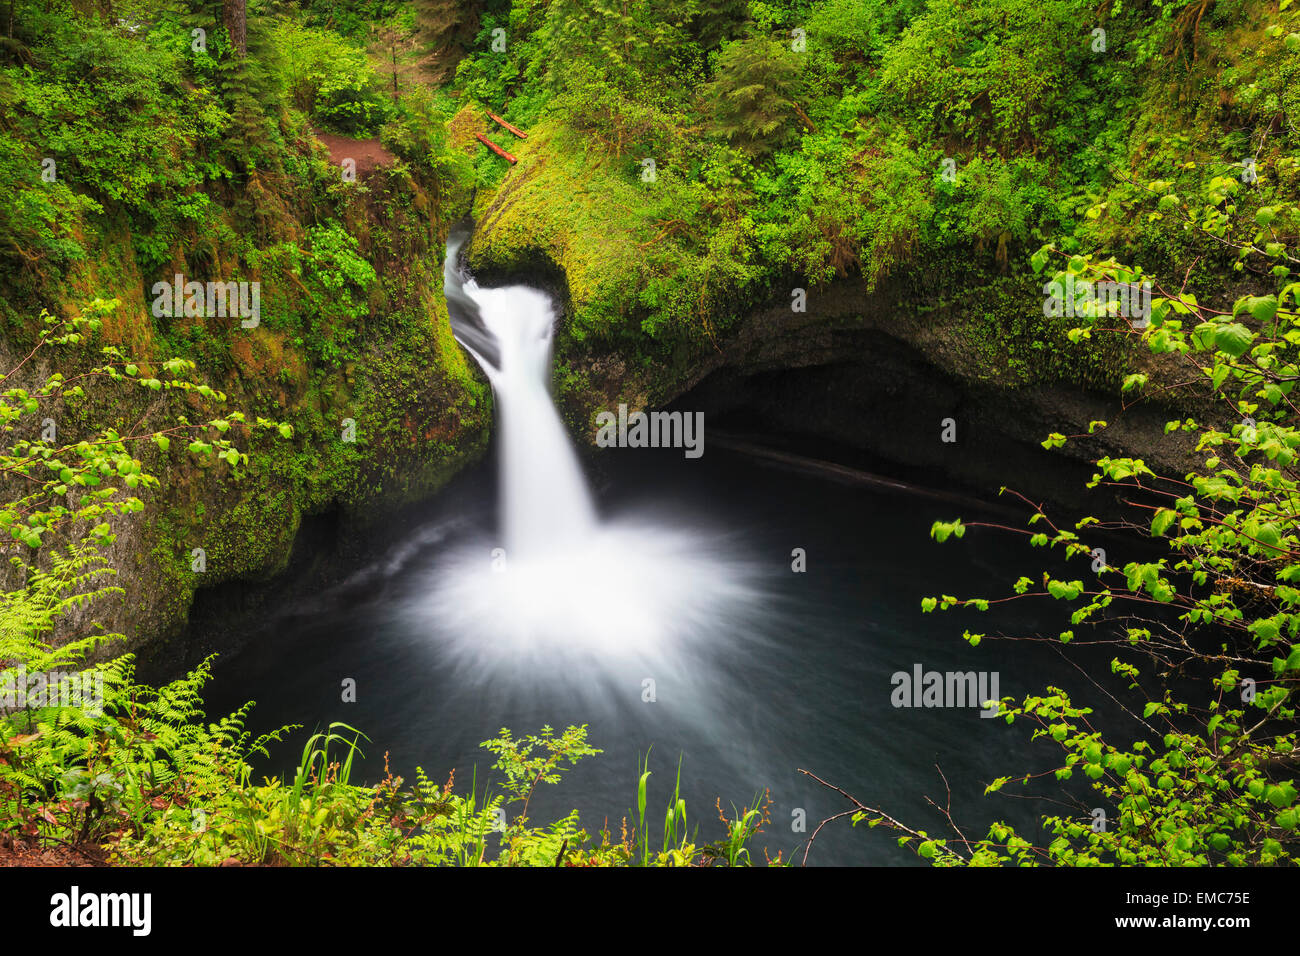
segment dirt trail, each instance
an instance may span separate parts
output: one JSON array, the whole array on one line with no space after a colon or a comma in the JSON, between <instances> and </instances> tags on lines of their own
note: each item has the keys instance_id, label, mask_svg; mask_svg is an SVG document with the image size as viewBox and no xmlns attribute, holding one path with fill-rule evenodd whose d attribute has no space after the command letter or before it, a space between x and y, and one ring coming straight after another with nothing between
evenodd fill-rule
<instances>
[{"instance_id":1,"label":"dirt trail","mask_svg":"<svg viewBox=\"0 0 1300 956\"><path fill-rule=\"evenodd\" d=\"M396 156L382 146L378 138L362 139L355 139L331 133L319 132L315 135L329 149L332 163L340 166L345 159L351 159L355 162L357 175L362 176L379 167L391 165L396 162Z\"/></svg>"},{"instance_id":2,"label":"dirt trail","mask_svg":"<svg viewBox=\"0 0 1300 956\"><path fill-rule=\"evenodd\" d=\"M107 865L102 848L92 844L78 847L57 844L42 848L35 845L36 841L29 842L21 839L0 839L0 868L7 867L94 867Z\"/></svg>"}]
</instances>

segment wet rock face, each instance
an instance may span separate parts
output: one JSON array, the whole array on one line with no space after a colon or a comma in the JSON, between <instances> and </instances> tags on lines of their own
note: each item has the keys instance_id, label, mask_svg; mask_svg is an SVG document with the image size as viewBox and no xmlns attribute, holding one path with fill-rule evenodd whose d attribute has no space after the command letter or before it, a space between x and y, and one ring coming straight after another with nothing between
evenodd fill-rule
<instances>
[{"instance_id":1,"label":"wet rock face","mask_svg":"<svg viewBox=\"0 0 1300 956\"><path fill-rule=\"evenodd\" d=\"M1020 479L1027 494L1080 507L1095 505L1100 495L1085 488L1095 459L1105 454L1141 457L1157 471L1182 475L1191 463L1187 441L1164 434L1164 423L1181 412L1152 402L1123 411L1117 390L1091 390L1065 383L1024 384L1014 379L1000 355L972 348L960 314L930 313L923 319L897 306L901 292L895 288L864 295L860 279L831 283L807 297L807 311L795 312L783 301L745 316L721 342L676 356L671 362L649 364L616 352L590 351L560 335L560 347L569 376L556 382L578 442L591 444L596 434L595 416L621 404L705 413L706 429L791 436L827 443L827 454L860 459L873 466L896 466L921 481L953 482L990 495ZM1088 435L1090 422L1109 421L1109 427L1049 453L1040 444L1049 434Z\"/></svg>"},{"instance_id":2,"label":"wet rock face","mask_svg":"<svg viewBox=\"0 0 1300 956\"><path fill-rule=\"evenodd\" d=\"M870 344L860 352L871 359L757 371L727 368L715 373L674 402L673 407L703 411L707 429L738 435L753 433L783 436L816 456L897 473L924 485L960 487L990 499L1005 485L1059 503L1081 505L1091 467L1080 459L1044 451L1037 442L1062 425L1056 411L1086 420L1104 412L1101 401L1083 393L1068 395L1044 389L1021 393L973 389L935 369L923 355L888 337L864 333Z\"/></svg>"}]
</instances>

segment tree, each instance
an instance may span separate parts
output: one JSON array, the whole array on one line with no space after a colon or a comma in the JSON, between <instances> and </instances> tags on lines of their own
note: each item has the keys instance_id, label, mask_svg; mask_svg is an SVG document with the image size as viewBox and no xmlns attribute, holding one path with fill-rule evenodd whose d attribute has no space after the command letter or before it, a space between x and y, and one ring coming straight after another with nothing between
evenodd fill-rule
<instances>
[{"instance_id":1,"label":"tree","mask_svg":"<svg viewBox=\"0 0 1300 956\"><path fill-rule=\"evenodd\" d=\"M425 56L429 58L439 79L454 70L455 62L468 46L478 29L480 21L480 5L472 0L415 0L417 40Z\"/></svg>"},{"instance_id":2,"label":"tree","mask_svg":"<svg viewBox=\"0 0 1300 956\"><path fill-rule=\"evenodd\" d=\"M240 58L247 56L247 0L222 0L223 22L230 36L232 47Z\"/></svg>"},{"instance_id":3,"label":"tree","mask_svg":"<svg viewBox=\"0 0 1300 956\"><path fill-rule=\"evenodd\" d=\"M797 101L803 90L803 56L779 41L764 39L749 39L734 42L726 46L720 57L716 79L705 87L705 111L712 113L712 127L715 132L755 156L768 154L790 140L800 125L812 129L812 123Z\"/></svg>"}]
</instances>

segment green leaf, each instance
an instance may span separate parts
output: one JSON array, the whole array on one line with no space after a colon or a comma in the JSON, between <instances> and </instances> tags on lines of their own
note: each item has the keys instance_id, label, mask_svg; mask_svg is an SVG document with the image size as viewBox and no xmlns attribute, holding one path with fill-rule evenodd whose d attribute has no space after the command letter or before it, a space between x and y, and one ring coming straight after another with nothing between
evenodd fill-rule
<instances>
[{"instance_id":1,"label":"green leaf","mask_svg":"<svg viewBox=\"0 0 1300 956\"><path fill-rule=\"evenodd\" d=\"M1249 309L1253 317L1261 323L1267 323L1275 317L1278 307L1278 301L1275 295L1258 297L1250 297Z\"/></svg>"},{"instance_id":2,"label":"green leaf","mask_svg":"<svg viewBox=\"0 0 1300 956\"><path fill-rule=\"evenodd\" d=\"M1260 543L1276 550L1281 540L1279 530L1276 525L1269 523L1259 525L1256 529L1254 536Z\"/></svg>"},{"instance_id":3,"label":"green leaf","mask_svg":"<svg viewBox=\"0 0 1300 956\"><path fill-rule=\"evenodd\" d=\"M1295 800L1297 795L1296 788L1290 780L1281 785L1270 785L1265 788L1264 796L1271 804L1280 809L1290 806Z\"/></svg>"},{"instance_id":4,"label":"green leaf","mask_svg":"<svg viewBox=\"0 0 1300 956\"><path fill-rule=\"evenodd\" d=\"M1177 512L1171 509L1165 508L1160 508L1153 518L1151 526L1151 533L1152 537L1162 536L1177 519Z\"/></svg>"},{"instance_id":5,"label":"green leaf","mask_svg":"<svg viewBox=\"0 0 1300 956\"><path fill-rule=\"evenodd\" d=\"M1285 660L1278 658L1274 658L1274 669L1275 673L1280 674L1295 670L1300 670L1300 643L1291 648L1290 652Z\"/></svg>"},{"instance_id":6,"label":"green leaf","mask_svg":"<svg viewBox=\"0 0 1300 956\"><path fill-rule=\"evenodd\" d=\"M1238 358L1249 349L1254 336L1246 327L1238 323L1234 323L1217 327L1214 332L1214 347L1228 354L1234 358Z\"/></svg>"},{"instance_id":7,"label":"green leaf","mask_svg":"<svg viewBox=\"0 0 1300 956\"><path fill-rule=\"evenodd\" d=\"M1057 599L1074 600L1082 593L1083 586L1081 581L1066 582L1057 580L1050 580L1047 585L1047 590L1052 597Z\"/></svg>"},{"instance_id":8,"label":"green leaf","mask_svg":"<svg viewBox=\"0 0 1300 956\"><path fill-rule=\"evenodd\" d=\"M960 539L964 534L965 528L959 518L951 522L935 521L931 529L931 537L939 542L943 542L947 540L949 536L954 535Z\"/></svg>"}]
</instances>

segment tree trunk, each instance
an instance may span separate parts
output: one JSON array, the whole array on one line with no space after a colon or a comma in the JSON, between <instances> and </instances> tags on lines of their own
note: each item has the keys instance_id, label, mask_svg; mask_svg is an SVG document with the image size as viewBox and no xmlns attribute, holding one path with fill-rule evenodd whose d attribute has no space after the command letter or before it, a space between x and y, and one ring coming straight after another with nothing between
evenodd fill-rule
<instances>
[{"instance_id":1,"label":"tree trunk","mask_svg":"<svg viewBox=\"0 0 1300 956\"><path fill-rule=\"evenodd\" d=\"M492 149L495 153L504 158L512 165L517 164L517 158L496 144L480 133L475 133L476 138L485 145Z\"/></svg>"},{"instance_id":2,"label":"tree trunk","mask_svg":"<svg viewBox=\"0 0 1300 956\"><path fill-rule=\"evenodd\" d=\"M223 0L223 20L231 39L232 45L238 56L242 59L247 53L247 0Z\"/></svg>"},{"instance_id":3,"label":"tree trunk","mask_svg":"<svg viewBox=\"0 0 1300 956\"><path fill-rule=\"evenodd\" d=\"M496 123L512 133L516 136L522 139L527 139L527 134L490 111L486 115Z\"/></svg>"}]
</instances>

